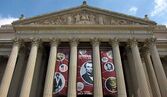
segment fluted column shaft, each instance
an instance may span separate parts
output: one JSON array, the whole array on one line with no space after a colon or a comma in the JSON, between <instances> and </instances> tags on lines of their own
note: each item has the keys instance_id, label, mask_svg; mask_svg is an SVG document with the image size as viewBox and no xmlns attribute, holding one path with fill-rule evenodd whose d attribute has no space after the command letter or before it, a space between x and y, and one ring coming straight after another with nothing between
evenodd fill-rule
<instances>
[{"instance_id":1,"label":"fluted column shaft","mask_svg":"<svg viewBox=\"0 0 167 97\"><path fill-rule=\"evenodd\" d=\"M118 96L119 97L127 97L126 91L125 82L123 71L121 58L119 48L119 44L117 39L114 39L112 42L112 46L114 58L114 62L116 71L117 82Z\"/></svg>"},{"instance_id":2,"label":"fluted column shaft","mask_svg":"<svg viewBox=\"0 0 167 97\"><path fill-rule=\"evenodd\" d=\"M139 84L138 85L139 81L138 82L137 78L136 74L137 75L136 73L136 69L134 64L135 64L134 60L135 61L133 57L131 49L127 46L126 51L127 49L126 53L127 51L127 58L130 72L130 75L128 76L131 76L132 80L131 86L134 87L132 89L133 93L131 97L139 97L137 93L138 88Z\"/></svg>"},{"instance_id":3,"label":"fluted column shaft","mask_svg":"<svg viewBox=\"0 0 167 97\"><path fill-rule=\"evenodd\" d=\"M101 75L102 77L101 70L100 57L99 46L99 42L96 40L95 39L92 43L93 47L93 77L94 87L94 91L93 96L96 97L103 97L102 84L102 80Z\"/></svg>"},{"instance_id":4,"label":"fluted column shaft","mask_svg":"<svg viewBox=\"0 0 167 97\"><path fill-rule=\"evenodd\" d=\"M34 39L36 40L33 40L30 53L29 56L29 57L25 73L23 82L21 90L20 97L30 97L30 94L31 86L33 78L34 72L36 61L37 54L38 48L38 44L39 46L38 40Z\"/></svg>"},{"instance_id":5,"label":"fluted column shaft","mask_svg":"<svg viewBox=\"0 0 167 97\"><path fill-rule=\"evenodd\" d=\"M48 64L46 78L45 79L45 83L43 97L52 97L53 87L53 83L55 68L57 55L58 41L56 40L52 40L50 52Z\"/></svg>"},{"instance_id":6,"label":"fluted column shaft","mask_svg":"<svg viewBox=\"0 0 167 97\"><path fill-rule=\"evenodd\" d=\"M76 93L77 95L76 90L76 86L77 72L77 47L78 43L77 40L72 40L70 46L71 44L70 58L69 73L68 88L68 97L77 97L77 96Z\"/></svg>"},{"instance_id":7,"label":"fluted column shaft","mask_svg":"<svg viewBox=\"0 0 167 97\"><path fill-rule=\"evenodd\" d=\"M148 76L150 80L151 87L152 91L154 97L161 97L161 95L158 84L154 70L153 65L150 58L150 54L147 49L147 47L144 52L144 58L146 63L146 67L148 72Z\"/></svg>"},{"instance_id":8,"label":"fluted column shaft","mask_svg":"<svg viewBox=\"0 0 167 97\"><path fill-rule=\"evenodd\" d=\"M17 40L15 41L14 42L13 47L8 61L6 67L3 77L1 82L0 91L0 97L7 97L7 96L9 89L13 74L15 68L16 62L18 56L19 48L20 45L18 40Z\"/></svg>"},{"instance_id":9,"label":"fluted column shaft","mask_svg":"<svg viewBox=\"0 0 167 97\"><path fill-rule=\"evenodd\" d=\"M144 67L143 67L139 51L137 44L138 43L134 40L131 40L130 43L131 48L133 57L134 57L134 60L135 64L134 64L136 69L137 79L138 81L139 79L139 87L138 94L142 97L152 97L152 95L149 91L149 88L147 84L146 76L144 71Z\"/></svg>"},{"instance_id":10,"label":"fluted column shaft","mask_svg":"<svg viewBox=\"0 0 167 97\"><path fill-rule=\"evenodd\" d=\"M150 53L153 61L153 64L155 71L159 86L161 92L161 96L163 97L167 97L167 80L163 67L158 53L155 43L155 39L150 39L149 44Z\"/></svg>"}]
</instances>

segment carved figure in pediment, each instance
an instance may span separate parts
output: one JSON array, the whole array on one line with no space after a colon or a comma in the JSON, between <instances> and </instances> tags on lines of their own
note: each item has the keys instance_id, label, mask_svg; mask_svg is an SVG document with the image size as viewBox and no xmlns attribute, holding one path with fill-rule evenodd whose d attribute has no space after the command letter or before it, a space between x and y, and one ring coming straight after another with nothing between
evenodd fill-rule
<instances>
[{"instance_id":1,"label":"carved figure in pediment","mask_svg":"<svg viewBox=\"0 0 167 97\"><path fill-rule=\"evenodd\" d=\"M89 15L87 14L83 14L82 13L81 18L80 24L91 24L90 20L89 19Z\"/></svg>"},{"instance_id":2,"label":"carved figure in pediment","mask_svg":"<svg viewBox=\"0 0 167 97\"><path fill-rule=\"evenodd\" d=\"M32 23L29 24L31 25L39 24L36 22L32 22Z\"/></svg>"},{"instance_id":3,"label":"carved figure in pediment","mask_svg":"<svg viewBox=\"0 0 167 97\"><path fill-rule=\"evenodd\" d=\"M49 21L47 20L45 20L40 22L43 24L49 24Z\"/></svg>"},{"instance_id":4,"label":"carved figure in pediment","mask_svg":"<svg viewBox=\"0 0 167 97\"><path fill-rule=\"evenodd\" d=\"M81 17L78 13L75 17L75 21L77 24L80 20L80 16Z\"/></svg>"},{"instance_id":5,"label":"carved figure in pediment","mask_svg":"<svg viewBox=\"0 0 167 97\"><path fill-rule=\"evenodd\" d=\"M100 16L99 19L99 24L104 24L104 20L102 16Z\"/></svg>"},{"instance_id":6,"label":"carved figure in pediment","mask_svg":"<svg viewBox=\"0 0 167 97\"><path fill-rule=\"evenodd\" d=\"M116 20L115 19L111 19L110 23L112 24L110 25L114 25L118 24Z\"/></svg>"},{"instance_id":7,"label":"carved figure in pediment","mask_svg":"<svg viewBox=\"0 0 167 97\"><path fill-rule=\"evenodd\" d=\"M134 22L134 23L131 24L135 25L140 25L140 23Z\"/></svg>"},{"instance_id":8,"label":"carved figure in pediment","mask_svg":"<svg viewBox=\"0 0 167 97\"><path fill-rule=\"evenodd\" d=\"M50 24L54 25L55 23L56 25L56 19L55 21L54 19L50 21Z\"/></svg>"},{"instance_id":9,"label":"carved figure in pediment","mask_svg":"<svg viewBox=\"0 0 167 97\"><path fill-rule=\"evenodd\" d=\"M87 20L89 19L88 15L84 14L81 15L81 20L84 20L82 21Z\"/></svg>"},{"instance_id":10,"label":"carved figure in pediment","mask_svg":"<svg viewBox=\"0 0 167 97\"><path fill-rule=\"evenodd\" d=\"M121 25L126 25L128 23L124 20L120 20L119 23Z\"/></svg>"},{"instance_id":11,"label":"carved figure in pediment","mask_svg":"<svg viewBox=\"0 0 167 97\"><path fill-rule=\"evenodd\" d=\"M72 24L72 18L73 17L69 16L67 18L67 24Z\"/></svg>"},{"instance_id":12,"label":"carved figure in pediment","mask_svg":"<svg viewBox=\"0 0 167 97\"><path fill-rule=\"evenodd\" d=\"M84 16L87 18L85 19L89 21L89 15L87 14Z\"/></svg>"},{"instance_id":13,"label":"carved figure in pediment","mask_svg":"<svg viewBox=\"0 0 167 97\"><path fill-rule=\"evenodd\" d=\"M55 22L55 24L62 24L63 23L60 17L58 17Z\"/></svg>"},{"instance_id":14,"label":"carved figure in pediment","mask_svg":"<svg viewBox=\"0 0 167 97\"><path fill-rule=\"evenodd\" d=\"M95 16L91 14L89 17L90 17L90 21L93 25L95 22Z\"/></svg>"}]
</instances>

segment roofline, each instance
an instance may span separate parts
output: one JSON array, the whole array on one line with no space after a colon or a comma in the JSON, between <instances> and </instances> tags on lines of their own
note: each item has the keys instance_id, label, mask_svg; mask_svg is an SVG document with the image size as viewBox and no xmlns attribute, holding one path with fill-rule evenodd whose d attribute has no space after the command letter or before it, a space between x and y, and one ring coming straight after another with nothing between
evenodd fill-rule
<instances>
[{"instance_id":1,"label":"roofline","mask_svg":"<svg viewBox=\"0 0 167 97\"><path fill-rule=\"evenodd\" d=\"M54 14L62 13L76 9L83 8L89 8L94 10L98 10L109 14L113 13L119 15L117 16L121 15L128 18L129 17L133 18L134 19L141 20L141 21L150 23L154 25L158 24L154 21L150 20L145 20L144 18L136 17L131 15L123 14L125 13L120 13L113 11L112 11L105 9L95 7L87 5L86 6L84 5L85 6L81 5L79 6L74 7L61 10L54 12L52 12L48 13L35 16L24 19L21 19L13 22L12 25L14 25L20 22L25 22L23 21L30 20L37 19L48 16Z\"/></svg>"}]
</instances>

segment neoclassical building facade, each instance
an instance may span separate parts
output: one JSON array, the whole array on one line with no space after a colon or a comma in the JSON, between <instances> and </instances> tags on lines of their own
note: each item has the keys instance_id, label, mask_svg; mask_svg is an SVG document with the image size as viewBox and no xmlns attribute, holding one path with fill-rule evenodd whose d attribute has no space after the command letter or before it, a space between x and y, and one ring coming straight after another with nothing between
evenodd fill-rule
<instances>
[{"instance_id":1,"label":"neoclassical building facade","mask_svg":"<svg viewBox=\"0 0 167 97\"><path fill-rule=\"evenodd\" d=\"M155 22L150 20L147 16L140 18L127 15L111 11L93 7L87 5L85 1L81 6L47 14L29 18L20 18L20 20L14 22L10 25L5 25L0 28L0 97L167 97L167 77L166 79L167 71L167 29L164 25L159 25Z\"/></svg>"}]
</instances>

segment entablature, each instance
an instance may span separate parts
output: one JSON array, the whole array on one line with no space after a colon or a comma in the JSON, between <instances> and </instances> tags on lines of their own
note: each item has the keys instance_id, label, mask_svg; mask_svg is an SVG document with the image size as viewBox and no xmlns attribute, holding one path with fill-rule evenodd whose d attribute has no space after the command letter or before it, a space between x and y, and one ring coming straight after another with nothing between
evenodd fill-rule
<instances>
[{"instance_id":1,"label":"entablature","mask_svg":"<svg viewBox=\"0 0 167 97\"><path fill-rule=\"evenodd\" d=\"M32 30L38 30L36 31L45 30L86 30L84 31L91 30L141 30L152 31L154 27L155 26L145 25L14 25L14 29L17 31L21 31Z\"/></svg>"}]
</instances>

